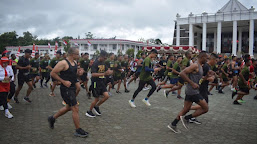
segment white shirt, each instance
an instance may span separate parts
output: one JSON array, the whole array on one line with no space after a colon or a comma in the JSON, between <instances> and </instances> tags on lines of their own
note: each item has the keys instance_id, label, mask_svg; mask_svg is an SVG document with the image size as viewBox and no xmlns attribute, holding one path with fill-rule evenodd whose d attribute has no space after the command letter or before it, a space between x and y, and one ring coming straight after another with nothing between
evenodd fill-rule
<instances>
[{"instance_id":1,"label":"white shirt","mask_svg":"<svg viewBox=\"0 0 257 144\"><path fill-rule=\"evenodd\" d=\"M14 75L12 67L9 65L6 67L7 75L8 77L12 76L11 82L12 81L14 81ZM0 66L0 81L3 81L5 77L5 71L3 67L2 66L1 64Z\"/></svg>"}]
</instances>

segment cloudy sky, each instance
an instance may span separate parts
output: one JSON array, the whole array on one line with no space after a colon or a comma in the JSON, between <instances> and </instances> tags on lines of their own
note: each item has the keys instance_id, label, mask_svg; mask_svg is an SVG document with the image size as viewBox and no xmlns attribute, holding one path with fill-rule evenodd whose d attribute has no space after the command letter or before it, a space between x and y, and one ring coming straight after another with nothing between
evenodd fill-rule
<instances>
[{"instance_id":1,"label":"cloudy sky","mask_svg":"<svg viewBox=\"0 0 257 144\"><path fill-rule=\"evenodd\" d=\"M108 38L116 36L116 38L121 39L137 40L140 38L148 39L149 38L160 38L164 43L172 44L172 40L174 27L174 21L178 12L183 17L187 17L189 13L200 14L205 11L209 13L214 13L230 0L0 0L0 33L14 30L20 35L25 31L29 31L40 38L54 38L58 36L71 36L84 38L86 32L92 32L94 36ZM257 0L238 0L249 9L252 5L257 8Z\"/></svg>"}]
</instances>

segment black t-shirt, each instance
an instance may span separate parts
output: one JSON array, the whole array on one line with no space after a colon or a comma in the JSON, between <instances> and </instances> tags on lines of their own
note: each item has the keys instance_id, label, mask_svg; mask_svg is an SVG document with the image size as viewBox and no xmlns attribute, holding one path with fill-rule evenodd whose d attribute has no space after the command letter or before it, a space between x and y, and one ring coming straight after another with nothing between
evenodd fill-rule
<instances>
[{"instance_id":1,"label":"black t-shirt","mask_svg":"<svg viewBox=\"0 0 257 144\"><path fill-rule=\"evenodd\" d=\"M167 61L166 60L162 60L158 63L165 68L161 69L163 70L166 70Z\"/></svg>"},{"instance_id":2,"label":"black t-shirt","mask_svg":"<svg viewBox=\"0 0 257 144\"><path fill-rule=\"evenodd\" d=\"M103 72L107 71L107 67L106 67L104 62L97 61L99 60L97 59L93 64L91 68L91 73L105 73ZM102 77L91 77L92 82L94 82L104 80L105 77L104 76Z\"/></svg>"},{"instance_id":3,"label":"black t-shirt","mask_svg":"<svg viewBox=\"0 0 257 144\"><path fill-rule=\"evenodd\" d=\"M200 91L201 95L208 96L208 87L209 81L205 80L201 83L200 87ZM203 76L206 76L209 70L211 69L209 64L205 63L203 66Z\"/></svg>"},{"instance_id":4,"label":"black t-shirt","mask_svg":"<svg viewBox=\"0 0 257 144\"><path fill-rule=\"evenodd\" d=\"M29 65L30 63L29 59L28 59L23 56L19 59L19 60L17 64L18 65L22 67L25 67ZM25 73L28 73L30 71L27 69L19 69L19 73L23 73L21 74Z\"/></svg>"}]
</instances>

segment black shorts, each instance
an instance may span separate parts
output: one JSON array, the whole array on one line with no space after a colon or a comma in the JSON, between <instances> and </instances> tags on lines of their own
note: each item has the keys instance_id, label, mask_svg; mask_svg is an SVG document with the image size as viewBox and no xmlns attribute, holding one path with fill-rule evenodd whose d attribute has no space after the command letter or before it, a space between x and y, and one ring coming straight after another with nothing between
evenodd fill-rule
<instances>
[{"instance_id":1,"label":"black shorts","mask_svg":"<svg viewBox=\"0 0 257 144\"><path fill-rule=\"evenodd\" d=\"M114 80L112 76L110 77L106 77L105 82L106 86L108 83L112 83L110 84L114 85Z\"/></svg>"},{"instance_id":2,"label":"black shorts","mask_svg":"<svg viewBox=\"0 0 257 144\"><path fill-rule=\"evenodd\" d=\"M224 83L225 82L228 82L229 81L228 78L223 78Z\"/></svg>"},{"instance_id":3,"label":"black shorts","mask_svg":"<svg viewBox=\"0 0 257 144\"><path fill-rule=\"evenodd\" d=\"M213 82L214 84L218 84L218 78L215 78Z\"/></svg>"},{"instance_id":4,"label":"black shorts","mask_svg":"<svg viewBox=\"0 0 257 144\"><path fill-rule=\"evenodd\" d=\"M183 78L179 77L178 80L178 84L183 85L185 84L185 80L184 82Z\"/></svg>"},{"instance_id":5,"label":"black shorts","mask_svg":"<svg viewBox=\"0 0 257 144\"><path fill-rule=\"evenodd\" d=\"M136 72L135 74L136 78L138 78L140 74L140 72Z\"/></svg>"},{"instance_id":6,"label":"black shorts","mask_svg":"<svg viewBox=\"0 0 257 144\"><path fill-rule=\"evenodd\" d=\"M124 79L126 77L127 73L123 72L125 73L121 73L121 79Z\"/></svg>"},{"instance_id":7,"label":"black shorts","mask_svg":"<svg viewBox=\"0 0 257 144\"><path fill-rule=\"evenodd\" d=\"M38 74L29 74L30 78L32 79L38 76L41 76Z\"/></svg>"},{"instance_id":8,"label":"black shorts","mask_svg":"<svg viewBox=\"0 0 257 144\"><path fill-rule=\"evenodd\" d=\"M114 81L122 80L122 77L120 76L113 76Z\"/></svg>"},{"instance_id":9,"label":"black shorts","mask_svg":"<svg viewBox=\"0 0 257 144\"><path fill-rule=\"evenodd\" d=\"M185 100L186 101L188 101L197 103L201 102L199 101L205 99L199 94L195 94L197 95L186 95Z\"/></svg>"},{"instance_id":10,"label":"black shorts","mask_svg":"<svg viewBox=\"0 0 257 144\"><path fill-rule=\"evenodd\" d=\"M82 77L81 75L80 78L82 81L83 82L88 81L87 74L88 73L83 73Z\"/></svg>"},{"instance_id":11,"label":"black shorts","mask_svg":"<svg viewBox=\"0 0 257 144\"><path fill-rule=\"evenodd\" d=\"M61 95L66 104L70 105L68 106L73 106L77 105L76 94L76 87L70 87L68 88L62 85L61 84L60 91Z\"/></svg>"},{"instance_id":12,"label":"black shorts","mask_svg":"<svg viewBox=\"0 0 257 144\"><path fill-rule=\"evenodd\" d=\"M50 74L49 72L43 72L42 74L41 72L42 78L43 80L45 77L45 79L49 78Z\"/></svg>"},{"instance_id":13,"label":"black shorts","mask_svg":"<svg viewBox=\"0 0 257 144\"><path fill-rule=\"evenodd\" d=\"M249 94L249 88L244 86L245 87L240 87L239 85L239 91L245 92L245 93Z\"/></svg>"},{"instance_id":14,"label":"black shorts","mask_svg":"<svg viewBox=\"0 0 257 144\"><path fill-rule=\"evenodd\" d=\"M54 82L58 80L54 79L51 75L52 82Z\"/></svg>"},{"instance_id":15,"label":"black shorts","mask_svg":"<svg viewBox=\"0 0 257 144\"><path fill-rule=\"evenodd\" d=\"M200 95L204 98L202 99L206 99L205 100L208 104L208 94L205 92L201 93L200 91Z\"/></svg>"},{"instance_id":16,"label":"black shorts","mask_svg":"<svg viewBox=\"0 0 257 144\"><path fill-rule=\"evenodd\" d=\"M23 86L24 82L28 83L28 82L32 81L32 80L29 74L28 75L24 75L20 73L18 73L18 84L19 86Z\"/></svg>"},{"instance_id":17,"label":"black shorts","mask_svg":"<svg viewBox=\"0 0 257 144\"><path fill-rule=\"evenodd\" d=\"M90 88L92 91L93 97L98 98L102 95L103 95L104 92L107 92L106 86L104 82L104 80L102 81L92 82L91 86L90 87L92 88Z\"/></svg>"}]
</instances>

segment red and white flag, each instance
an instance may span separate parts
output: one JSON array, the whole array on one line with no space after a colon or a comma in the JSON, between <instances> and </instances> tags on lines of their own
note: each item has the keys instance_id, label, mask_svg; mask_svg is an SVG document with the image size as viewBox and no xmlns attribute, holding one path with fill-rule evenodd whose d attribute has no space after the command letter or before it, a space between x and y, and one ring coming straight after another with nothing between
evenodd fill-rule
<instances>
[{"instance_id":1,"label":"red and white flag","mask_svg":"<svg viewBox=\"0 0 257 144\"><path fill-rule=\"evenodd\" d=\"M49 42L48 45L49 48L50 50L51 46Z\"/></svg>"},{"instance_id":2,"label":"red and white flag","mask_svg":"<svg viewBox=\"0 0 257 144\"><path fill-rule=\"evenodd\" d=\"M55 49L54 54L55 56L57 51L58 45L58 44L59 43L55 42Z\"/></svg>"},{"instance_id":3,"label":"red and white flag","mask_svg":"<svg viewBox=\"0 0 257 144\"><path fill-rule=\"evenodd\" d=\"M31 54L32 58L35 57L35 44L33 42L32 56Z\"/></svg>"},{"instance_id":4,"label":"red and white flag","mask_svg":"<svg viewBox=\"0 0 257 144\"><path fill-rule=\"evenodd\" d=\"M16 56L17 59L19 57L20 53L20 45L17 53Z\"/></svg>"},{"instance_id":5,"label":"red and white flag","mask_svg":"<svg viewBox=\"0 0 257 144\"><path fill-rule=\"evenodd\" d=\"M74 42L75 47L76 46L78 46L80 45L76 42Z\"/></svg>"},{"instance_id":6,"label":"red and white flag","mask_svg":"<svg viewBox=\"0 0 257 144\"><path fill-rule=\"evenodd\" d=\"M93 45L89 42L91 41L88 41L87 45L88 43L88 47L89 46Z\"/></svg>"},{"instance_id":7,"label":"red and white flag","mask_svg":"<svg viewBox=\"0 0 257 144\"><path fill-rule=\"evenodd\" d=\"M63 43L65 45L69 44L64 40Z\"/></svg>"}]
</instances>

